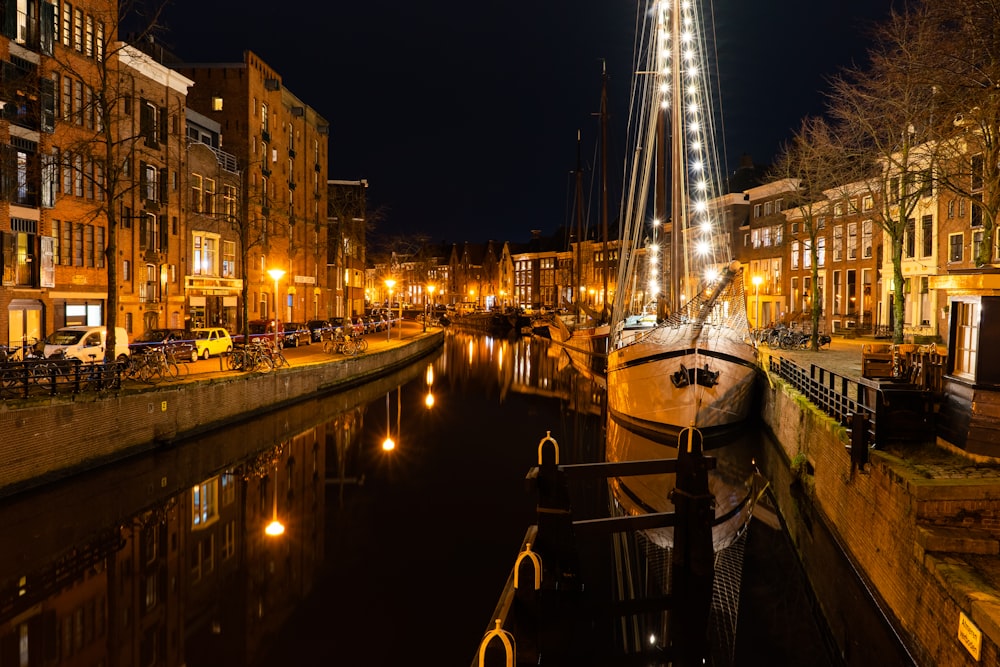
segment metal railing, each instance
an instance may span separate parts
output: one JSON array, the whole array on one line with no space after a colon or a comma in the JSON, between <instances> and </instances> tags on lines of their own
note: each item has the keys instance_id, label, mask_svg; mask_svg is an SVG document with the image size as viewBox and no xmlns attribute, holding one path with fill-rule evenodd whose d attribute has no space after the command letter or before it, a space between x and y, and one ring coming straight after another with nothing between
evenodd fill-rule
<instances>
[{"instance_id":1,"label":"metal railing","mask_svg":"<svg viewBox=\"0 0 1000 667\"><path fill-rule=\"evenodd\" d=\"M940 391L900 379L881 382L843 376L812 364L808 370L786 359L771 357L769 361L769 371L787 382L821 410L846 428L851 428L854 415L860 415L868 428L862 441L871 447L884 447L890 444L918 443L934 437L936 406L941 396Z\"/></svg>"}]
</instances>

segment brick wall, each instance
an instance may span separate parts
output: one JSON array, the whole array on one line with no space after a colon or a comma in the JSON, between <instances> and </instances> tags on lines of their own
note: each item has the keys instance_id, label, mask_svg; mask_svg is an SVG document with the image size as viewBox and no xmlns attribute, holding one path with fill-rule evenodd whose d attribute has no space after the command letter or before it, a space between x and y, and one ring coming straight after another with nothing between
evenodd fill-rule
<instances>
[{"instance_id":1,"label":"brick wall","mask_svg":"<svg viewBox=\"0 0 1000 667\"><path fill-rule=\"evenodd\" d=\"M995 551L997 540L989 531L995 528L1000 507L1000 483L988 477L939 479L885 452L873 451L865 472L852 471L844 430L835 422L809 406L796 391L777 379L766 389L762 415L784 457L786 468L795 457L807 459L813 474L800 486L806 490L796 497L790 491L795 474L786 470L783 477L768 470L782 514L804 513L821 522L834 534L863 580L871 587L917 664L948 667L975 663L958 640L958 614L963 611L984 632L980 664L999 664L1000 597L993 588L995 582L976 565L976 558L996 559L996 554L981 557L969 553L968 538L984 551ZM850 635L843 618L830 617L830 610L824 608L833 633L846 657ZM801 548L811 538L801 522L790 521L791 538ZM935 554L927 547L926 530L957 530L955 534L938 540ZM837 585L823 580L823 572L808 572L823 608L822 588Z\"/></svg>"}]
</instances>

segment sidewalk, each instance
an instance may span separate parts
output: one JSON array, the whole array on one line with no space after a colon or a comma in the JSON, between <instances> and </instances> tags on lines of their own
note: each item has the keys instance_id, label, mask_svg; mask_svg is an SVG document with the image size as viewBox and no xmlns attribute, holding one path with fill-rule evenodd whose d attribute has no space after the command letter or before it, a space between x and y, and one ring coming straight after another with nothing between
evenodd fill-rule
<instances>
[{"instance_id":1,"label":"sidewalk","mask_svg":"<svg viewBox=\"0 0 1000 667\"><path fill-rule=\"evenodd\" d=\"M875 341L871 339L834 337L829 346L816 351L806 350L800 350L772 349L763 344L758 348L760 363L764 368L768 368L768 359L772 357L789 359L798 365L808 369L812 364L842 376L855 380L861 379L862 373L862 347L866 344L885 341Z\"/></svg>"}]
</instances>

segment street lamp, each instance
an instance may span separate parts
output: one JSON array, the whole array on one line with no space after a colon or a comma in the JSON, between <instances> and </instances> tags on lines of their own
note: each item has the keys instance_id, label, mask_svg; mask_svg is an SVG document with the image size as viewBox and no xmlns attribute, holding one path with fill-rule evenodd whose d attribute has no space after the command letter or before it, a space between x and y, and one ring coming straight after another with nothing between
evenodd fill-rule
<instances>
[{"instance_id":1,"label":"street lamp","mask_svg":"<svg viewBox=\"0 0 1000 667\"><path fill-rule=\"evenodd\" d=\"M278 306L278 297L279 281L286 273L284 270L275 268L267 271L268 275L274 280L274 306L275 334L277 330L277 320L279 319Z\"/></svg>"},{"instance_id":2,"label":"street lamp","mask_svg":"<svg viewBox=\"0 0 1000 667\"><path fill-rule=\"evenodd\" d=\"M759 291L759 287L763 281L763 277L756 275L751 279L755 289L755 327L760 330L760 312Z\"/></svg>"},{"instance_id":3,"label":"street lamp","mask_svg":"<svg viewBox=\"0 0 1000 667\"><path fill-rule=\"evenodd\" d=\"M387 304L388 323L387 332L387 342L391 341L391 330L392 326L391 317L391 308L393 291L396 281L392 279L386 279L385 284L388 290L389 296Z\"/></svg>"},{"instance_id":4,"label":"street lamp","mask_svg":"<svg viewBox=\"0 0 1000 667\"><path fill-rule=\"evenodd\" d=\"M426 288L430 299L433 299L433 295L435 290L435 285L429 283ZM425 299L424 325L424 331L426 331L426 327L428 315L428 306L427 299Z\"/></svg>"}]
</instances>

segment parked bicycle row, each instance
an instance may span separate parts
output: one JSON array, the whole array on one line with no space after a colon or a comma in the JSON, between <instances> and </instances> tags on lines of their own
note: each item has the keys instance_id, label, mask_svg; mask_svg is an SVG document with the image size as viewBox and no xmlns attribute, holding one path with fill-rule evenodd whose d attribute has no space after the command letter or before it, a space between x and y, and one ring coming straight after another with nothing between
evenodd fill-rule
<instances>
[{"instance_id":1,"label":"parked bicycle row","mask_svg":"<svg viewBox=\"0 0 1000 667\"><path fill-rule=\"evenodd\" d=\"M751 335L758 344L762 344L774 349L806 349L810 347L812 332L808 329L788 327L780 324L772 327L759 328L752 331ZM820 348L829 346L831 342L831 336L819 332L817 341Z\"/></svg>"}]
</instances>

